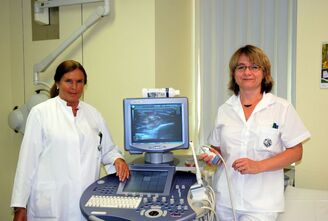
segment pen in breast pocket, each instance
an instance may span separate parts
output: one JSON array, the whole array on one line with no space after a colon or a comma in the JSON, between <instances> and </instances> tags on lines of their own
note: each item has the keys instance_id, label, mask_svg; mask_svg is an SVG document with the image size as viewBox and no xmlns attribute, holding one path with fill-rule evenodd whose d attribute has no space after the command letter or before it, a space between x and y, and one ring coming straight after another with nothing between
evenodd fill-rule
<instances>
[{"instance_id":1,"label":"pen in breast pocket","mask_svg":"<svg viewBox=\"0 0 328 221\"><path fill-rule=\"evenodd\" d=\"M279 128L279 125L278 124L274 122L272 126L272 128L277 129Z\"/></svg>"},{"instance_id":2,"label":"pen in breast pocket","mask_svg":"<svg viewBox=\"0 0 328 221\"><path fill-rule=\"evenodd\" d=\"M98 150L101 151L102 147L102 145L101 147L102 139L103 133L102 135L101 131L98 132L99 140Z\"/></svg>"}]
</instances>

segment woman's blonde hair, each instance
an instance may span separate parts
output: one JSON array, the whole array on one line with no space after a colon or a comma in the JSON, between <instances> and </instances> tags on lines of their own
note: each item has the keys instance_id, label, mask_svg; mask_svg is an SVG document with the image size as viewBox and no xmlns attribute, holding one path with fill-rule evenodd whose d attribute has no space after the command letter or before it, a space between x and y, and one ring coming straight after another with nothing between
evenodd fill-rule
<instances>
[{"instance_id":1,"label":"woman's blonde hair","mask_svg":"<svg viewBox=\"0 0 328 221\"><path fill-rule=\"evenodd\" d=\"M236 83L235 78L235 71L238 64L238 61L241 55L244 55L249 58L251 62L261 67L263 72L263 77L261 85L261 93L265 92L267 93L271 91L274 83L271 74L271 65L269 59L262 49L252 45L247 45L238 49L232 56L230 60L229 66L230 74L230 80L228 85L228 89L234 92L235 96L239 94L239 85Z\"/></svg>"}]
</instances>

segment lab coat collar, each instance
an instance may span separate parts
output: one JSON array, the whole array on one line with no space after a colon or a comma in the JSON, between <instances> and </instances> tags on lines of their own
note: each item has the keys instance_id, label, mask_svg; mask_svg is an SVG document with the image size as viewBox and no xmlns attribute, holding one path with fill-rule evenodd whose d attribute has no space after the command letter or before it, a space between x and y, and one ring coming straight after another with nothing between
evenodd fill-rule
<instances>
[{"instance_id":1,"label":"lab coat collar","mask_svg":"<svg viewBox=\"0 0 328 221\"><path fill-rule=\"evenodd\" d=\"M276 97L270 93L267 93L263 92L263 96L260 102L258 103L253 111L252 115L255 114L255 113L265 109L270 106L276 101ZM230 97L226 102L227 105L231 106L231 107L238 115L242 120L245 120L242 105L240 99L240 95L236 96L237 95L234 95Z\"/></svg>"},{"instance_id":2,"label":"lab coat collar","mask_svg":"<svg viewBox=\"0 0 328 221\"><path fill-rule=\"evenodd\" d=\"M244 116L244 113L240 99L240 95L236 96L237 95L232 95L226 102L227 105L231 106L232 110L234 110L243 122L247 124L249 121L248 119L247 122ZM266 108L275 102L275 95L274 97L271 93L267 93L266 95L265 91L261 100L256 106L251 115L251 117L257 112L258 112Z\"/></svg>"},{"instance_id":3,"label":"lab coat collar","mask_svg":"<svg viewBox=\"0 0 328 221\"><path fill-rule=\"evenodd\" d=\"M257 105L257 108L255 109L262 109L269 106L275 102L275 100L276 100L274 95L270 93L267 93L263 92L263 96L261 100ZM226 104L231 105L229 106L235 107L239 106L241 107L240 97L239 93L236 97L236 95L232 95L226 102Z\"/></svg>"},{"instance_id":4,"label":"lab coat collar","mask_svg":"<svg viewBox=\"0 0 328 221\"><path fill-rule=\"evenodd\" d=\"M256 108L258 111L266 108L270 106L275 103L276 99L276 98L273 94L269 93L267 93L263 92L263 96L261 100L257 105Z\"/></svg>"},{"instance_id":5,"label":"lab coat collar","mask_svg":"<svg viewBox=\"0 0 328 221\"><path fill-rule=\"evenodd\" d=\"M65 108L69 108L71 111L71 107L67 105L67 102L58 96L54 98L57 99L58 102L62 104ZM77 107L79 110L81 107L81 103L79 100L79 103Z\"/></svg>"}]
</instances>

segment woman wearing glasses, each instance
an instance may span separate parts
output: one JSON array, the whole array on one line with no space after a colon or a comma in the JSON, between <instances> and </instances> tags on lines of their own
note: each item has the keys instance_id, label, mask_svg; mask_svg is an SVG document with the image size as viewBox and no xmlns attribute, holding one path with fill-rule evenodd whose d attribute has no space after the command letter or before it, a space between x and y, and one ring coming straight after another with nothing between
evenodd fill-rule
<instances>
[{"instance_id":1,"label":"woman wearing glasses","mask_svg":"<svg viewBox=\"0 0 328 221\"><path fill-rule=\"evenodd\" d=\"M292 105L285 100L270 93L273 83L270 70L271 66L268 58L261 49L251 45L247 45L238 49L229 60L230 76L229 89L234 93L218 110L215 126L209 137L209 142L212 146L213 152L219 151L222 155L226 162L228 175L231 184L234 207L232 207L223 166L219 166L216 175L215 188L217 200L216 210L220 221L235 219L231 208L235 209L236 220L243 221L263 220L267 221L276 220L279 212L284 211L284 179L283 168L302 159L302 142L310 137L310 133L305 127ZM200 157L208 163L211 162L212 157L203 153Z\"/></svg>"}]
</instances>

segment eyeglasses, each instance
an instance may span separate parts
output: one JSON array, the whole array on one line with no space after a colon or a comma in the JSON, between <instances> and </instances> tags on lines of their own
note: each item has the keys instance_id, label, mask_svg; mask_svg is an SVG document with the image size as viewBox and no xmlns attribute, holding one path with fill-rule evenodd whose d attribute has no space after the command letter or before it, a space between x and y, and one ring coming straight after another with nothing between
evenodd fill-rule
<instances>
[{"instance_id":1,"label":"eyeglasses","mask_svg":"<svg viewBox=\"0 0 328 221\"><path fill-rule=\"evenodd\" d=\"M261 69L263 68L259 65L255 64L248 66L241 64L242 65L237 65L235 69L238 72L245 72L247 68L252 72L256 72L260 70Z\"/></svg>"}]
</instances>

